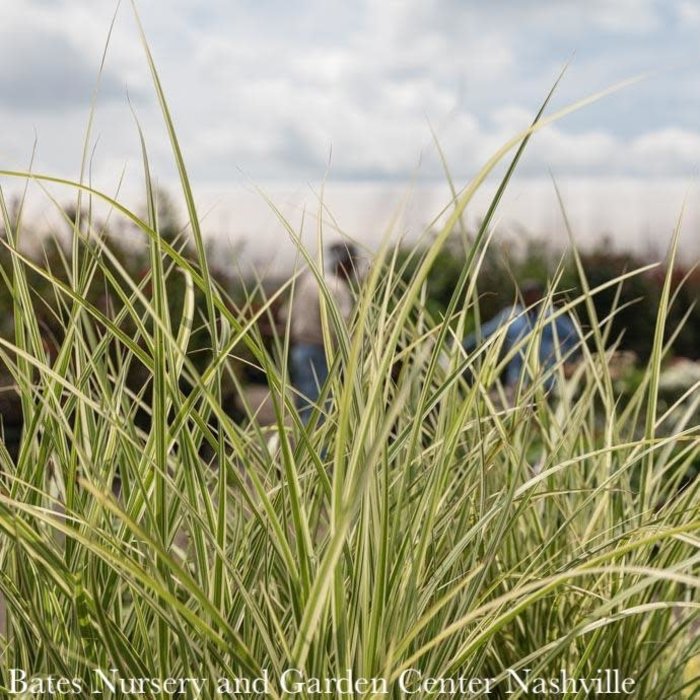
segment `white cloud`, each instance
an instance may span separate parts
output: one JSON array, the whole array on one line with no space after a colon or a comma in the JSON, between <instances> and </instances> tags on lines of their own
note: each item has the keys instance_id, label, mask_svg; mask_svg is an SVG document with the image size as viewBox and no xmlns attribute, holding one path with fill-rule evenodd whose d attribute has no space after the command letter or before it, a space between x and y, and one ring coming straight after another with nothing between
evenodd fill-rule
<instances>
[{"instance_id":1,"label":"white cloud","mask_svg":"<svg viewBox=\"0 0 700 700\"><path fill-rule=\"evenodd\" d=\"M693 26L700 25L700 5L694 0L682 0L678 3L676 8L679 20L683 23Z\"/></svg>"},{"instance_id":2,"label":"white cloud","mask_svg":"<svg viewBox=\"0 0 700 700\"><path fill-rule=\"evenodd\" d=\"M700 169L700 133L674 128L670 128L646 134L634 140L630 148L630 156L635 166L640 170L646 170L655 174L670 174L682 172L688 176L699 173Z\"/></svg>"},{"instance_id":3,"label":"white cloud","mask_svg":"<svg viewBox=\"0 0 700 700\"><path fill-rule=\"evenodd\" d=\"M141 12L183 148L194 178L213 181L238 179L240 169L254 179L313 180L323 177L332 148L331 178L411 178L422 155L421 175L440 178L441 164L431 149L430 121L456 174L472 173L501 143L528 124L560 65L574 47L584 47L558 95L571 100L611 83L609 54L615 54L626 72L664 63L648 52L648 37L664 37L660 0L592 0L586 3L496 0L485 5L454 0L368 0L364 4L311 0L291 7L275 0L257 4L216 0L164 0L140 4ZM83 0L4 3L0 12L0 37L52 37L57 48L35 53L21 64L34 76L33 86L18 67L10 73L18 88L4 104L0 155L22 158L15 134L20 133L28 156L34 125L39 130L40 154L49 168L79 160L84 119L74 115L78 126L57 114L40 116L37 98L56 108L57 96L78 107L88 101L114 5ZM631 99L634 113L600 122L603 106L593 118L583 114L548 127L534 138L523 165L525 173L540 174L548 167L571 173L611 171L644 175L649 171L685 173L694 161L696 132L658 104L654 123L642 121L651 110ZM155 170L168 173L169 151L129 3L123 3L109 50L104 93L94 134L100 137L99 153L109 164L139 159L134 123L125 99L125 88L140 96L135 108L145 129ZM679 0L678 11L690 17L693 3ZM664 86L683 84L664 76Z\"/></svg>"},{"instance_id":4,"label":"white cloud","mask_svg":"<svg viewBox=\"0 0 700 700\"><path fill-rule=\"evenodd\" d=\"M619 150L619 144L610 134L599 131L591 131L573 135L557 128L545 129L537 134L532 148L538 152L539 159L556 169L564 169L570 172L585 172L595 168L600 169L610 165Z\"/></svg>"},{"instance_id":5,"label":"white cloud","mask_svg":"<svg viewBox=\"0 0 700 700\"><path fill-rule=\"evenodd\" d=\"M573 65L555 97L556 104L571 102L625 77L656 67L663 72L640 87L544 128L531 142L517 172L526 181L545 176L541 196L524 187L526 206L511 210L534 230L559 225L558 207L544 195L551 192L547 171L550 167L558 178L608 178L605 184L571 189L572 206L582 227L593 232L624 225L632 208L637 216L629 230L649 220L666 195L659 181L696 174L700 160L700 131L692 118L698 104L695 72L669 71L669 67L696 62L697 49L687 29L700 21L700 8L694 0L675 0L671 14L660 0L560 0L492 0L487 4L457 0L367 0L363 4L334 0L306 0L296 3L214 0L151 0L138 4L194 184L231 188L242 172L257 183L282 182L311 183L322 180L330 158L330 182L343 182L331 207L343 226L359 217L358 230L371 230L378 220L389 220L394 203L378 180L443 179L442 166L432 144L429 122L434 128L456 182L465 182L503 143L530 123L563 62L577 49ZM0 2L0 58L5 66L0 86L11 77L18 89L4 91L0 114L0 167L27 165L36 129L39 139L37 169L75 177L78 171L89 101L114 5L90 0L26 0L20 3ZM137 133L124 91L141 96L134 107L144 128L155 173L165 182L173 174L172 157L129 3L124 2L117 20L107 60L106 82L92 136L99 139L94 169L96 184L112 191L127 160L130 182L140 184L142 175ZM221 214L219 227L255 228L258 221L274 220L267 211L252 219L233 205ZM420 199L411 225L418 230L445 200ZM348 182L373 181L359 195ZM404 185L391 185L398 201ZM56 95L67 99L59 110ZM644 185L624 185L625 178Z\"/></svg>"},{"instance_id":6,"label":"white cloud","mask_svg":"<svg viewBox=\"0 0 700 700\"><path fill-rule=\"evenodd\" d=\"M585 10L594 23L607 30L626 34L635 33L646 33L658 28L661 22L660 11L662 4L657 0L589 0L585 5Z\"/></svg>"}]
</instances>

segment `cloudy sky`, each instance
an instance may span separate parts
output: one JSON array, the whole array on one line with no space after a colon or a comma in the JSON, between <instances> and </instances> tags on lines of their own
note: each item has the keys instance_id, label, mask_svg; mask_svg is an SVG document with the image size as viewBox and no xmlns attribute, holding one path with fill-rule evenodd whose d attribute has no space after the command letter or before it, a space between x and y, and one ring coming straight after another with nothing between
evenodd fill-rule
<instances>
[{"instance_id":1,"label":"cloudy sky","mask_svg":"<svg viewBox=\"0 0 700 700\"><path fill-rule=\"evenodd\" d=\"M579 111L536 135L520 170L521 198L528 199L528 181L541 189L550 174L571 186L573 210L611 208L611 221L624 218L626 206L653 201L654 212L667 201L668 222L678 215L679 193L697 181L700 162L700 0L490 0L298 0L149 0L138 5L192 178L201 191L220 193L218 226L224 226L237 196L250 195L250 182L284 193L316 186L325 178L339 191L356 193L350 209L369 207L357 192L399 192L406 181L435 192L444 181L430 129L436 134L455 178L464 183L502 142L528 124L565 62L571 62L552 105L552 111L633 76L650 73L644 80ZM37 141L36 170L73 177L78 175L89 106L115 5L111 0L0 0L0 168L24 168ZM130 3L125 1L118 11L102 77L92 141L94 182L112 189L126 165L128 182L138 181L140 164L136 117L144 128L154 171L165 184L173 178L172 160ZM607 192L614 182L639 192L602 205L591 192ZM597 214L592 225L609 225Z\"/></svg>"}]
</instances>

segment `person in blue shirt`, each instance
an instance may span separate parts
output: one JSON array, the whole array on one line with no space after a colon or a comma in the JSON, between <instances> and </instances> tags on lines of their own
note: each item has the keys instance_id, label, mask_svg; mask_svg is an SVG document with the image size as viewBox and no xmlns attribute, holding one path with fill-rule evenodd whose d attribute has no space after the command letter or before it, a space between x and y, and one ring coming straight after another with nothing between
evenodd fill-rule
<instances>
[{"instance_id":1,"label":"person in blue shirt","mask_svg":"<svg viewBox=\"0 0 700 700\"><path fill-rule=\"evenodd\" d=\"M506 387L515 387L523 376L527 350L529 343L528 336L537 329L540 333L538 352L538 358L541 371L546 374L550 370L562 359L571 362L580 349L581 339L578 329L567 312L556 314L554 307L543 307L544 288L538 281L526 281L521 288L522 304L518 303L504 309L463 340L462 344L466 352L471 352L481 343L506 325L503 349L503 355L510 357L504 371L503 380ZM555 378L553 372L548 373L543 384L548 391L554 386ZM517 352L513 352L517 346L521 350Z\"/></svg>"}]
</instances>

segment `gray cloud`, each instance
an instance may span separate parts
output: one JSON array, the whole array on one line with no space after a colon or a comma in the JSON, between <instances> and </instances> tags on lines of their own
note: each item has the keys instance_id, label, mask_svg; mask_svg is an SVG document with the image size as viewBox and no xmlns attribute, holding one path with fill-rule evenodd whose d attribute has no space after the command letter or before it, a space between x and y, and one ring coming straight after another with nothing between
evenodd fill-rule
<instances>
[{"instance_id":1,"label":"gray cloud","mask_svg":"<svg viewBox=\"0 0 700 700\"><path fill-rule=\"evenodd\" d=\"M0 31L0 64L5 68L0 74L0 96L5 110L20 110L25 112L70 109L83 110L87 107L97 82L100 55L86 57L64 34L43 29L31 32L24 29L15 32ZM108 69L101 75L100 92L101 100L125 99L126 87L114 72Z\"/></svg>"},{"instance_id":2,"label":"gray cloud","mask_svg":"<svg viewBox=\"0 0 700 700\"><path fill-rule=\"evenodd\" d=\"M550 166L563 173L598 174L605 172L644 175L650 170L683 176L695 164L698 96L696 70L668 72L673 65L697 65L697 49L685 27L695 21L693 0L672 0L673 10L658 0L589 1L497 0L487 4L464 0L366 0L361 3L315 0L291 4L275 0L152 0L139 6L191 174L197 179L222 182L240 177L240 172L261 180L313 180L323 177L330 160L330 178L387 180L413 177L420 159L420 177L440 179L442 168L431 144L429 122L435 129L456 177L472 174L500 144L529 122L565 60L576 50L575 60L554 100L553 108L579 99L619 80L649 69L660 68L666 73L567 118L534 139L521 171L539 176ZM88 0L33 0L33 16L7 5L0 12L0 58L6 68L0 78L0 110L22 115L41 128L40 141L59 161L59 149L49 146L65 132L65 121L51 120L52 113L71 115L87 106L94 86L103 40L109 25L109 5ZM115 27L99 102L124 104L127 80L131 95L144 96L138 110L150 144L157 143L151 164L160 171L168 167L168 146L154 99L147 100L149 75L130 9L125 2ZM99 151L109 163L140 156L130 151L122 119L103 121ZM0 148L14 153L10 138L0 133Z\"/></svg>"}]
</instances>

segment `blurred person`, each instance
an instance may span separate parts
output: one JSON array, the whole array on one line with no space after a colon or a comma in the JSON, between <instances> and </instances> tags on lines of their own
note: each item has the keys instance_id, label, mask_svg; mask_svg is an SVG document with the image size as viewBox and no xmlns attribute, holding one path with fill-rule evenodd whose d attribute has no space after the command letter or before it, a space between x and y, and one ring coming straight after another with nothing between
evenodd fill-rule
<instances>
[{"instance_id":1,"label":"blurred person","mask_svg":"<svg viewBox=\"0 0 700 700\"><path fill-rule=\"evenodd\" d=\"M327 350L324 346L324 341L321 312L321 292L317 278L311 270L305 270L294 284L292 302L281 310L282 321L289 319L290 345L290 372L292 384L295 390L295 404L303 423L307 424L320 395L320 391L328 376ZM357 252L353 244L335 243L328 248L325 262L327 269L323 276L325 284L337 307L341 317L347 323L353 310L352 280L356 277Z\"/></svg>"},{"instance_id":2,"label":"blurred person","mask_svg":"<svg viewBox=\"0 0 700 700\"><path fill-rule=\"evenodd\" d=\"M577 328L569 314L564 312L556 315L553 306L543 307L545 292L543 285L536 280L528 280L522 284L521 293L522 302L505 308L494 317L464 339L462 345L466 352L472 352L479 343L485 341L500 329L506 327L503 349L503 355L511 357L504 370L503 381L507 388L514 389L523 376L525 367L528 338L535 330L539 330L540 334L538 350L538 358L541 371L547 373L555 367L559 359L564 359L565 365L571 362L580 349L581 337ZM554 385L555 381L553 373L549 373L545 380L545 389L550 390ZM512 353L516 347L521 347L518 352Z\"/></svg>"}]
</instances>

